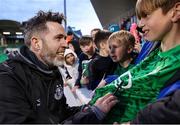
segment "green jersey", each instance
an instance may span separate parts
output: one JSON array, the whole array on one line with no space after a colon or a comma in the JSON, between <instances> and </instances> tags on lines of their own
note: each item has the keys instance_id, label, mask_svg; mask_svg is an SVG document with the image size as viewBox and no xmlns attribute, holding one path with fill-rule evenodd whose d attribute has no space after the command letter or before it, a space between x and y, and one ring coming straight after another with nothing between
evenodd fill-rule
<instances>
[{"instance_id":1,"label":"green jersey","mask_svg":"<svg viewBox=\"0 0 180 125\"><path fill-rule=\"evenodd\" d=\"M134 64L129 64L129 66L125 68L118 64L118 65L113 74L116 75L120 75L124 73L133 67L134 67Z\"/></svg>"},{"instance_id":2,"label":"green jersey","mask_svg":"<svg viewBox=\"0 0 180 125\"><path fill-rule=\"evenodd\" d=\"M95 91L95 95L90 104L94 104L97 99L102 96L110 92L112 93L116 91L117 87L120 86L120 88L115 95L116 96L117 96L119 100L118 104L114 107L112 109L107 115L106 120L105 118L105 123L110 123L117 122L121 123L126 122L133 120L138 112L148 104L153 102L157 100L156 99L160 91L165 84L175 73L179 68L180 70L180 45L179 45L174 48L170 50L165 52L161 52L160 49L158 49L151 53L149 57L148 57L142 62L138 65L134 67L127 72L123 74L115 80L110 84L102 88L100 88Z\"/></svg>"}]
</instances>

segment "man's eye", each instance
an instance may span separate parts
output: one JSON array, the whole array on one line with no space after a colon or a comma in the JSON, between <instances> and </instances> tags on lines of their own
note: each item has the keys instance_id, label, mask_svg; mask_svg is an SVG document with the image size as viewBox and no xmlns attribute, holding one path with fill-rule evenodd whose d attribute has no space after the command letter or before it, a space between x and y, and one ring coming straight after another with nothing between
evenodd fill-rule
<instances>
[{"instance_id":1,"label":"man's eye","mask_svg":"<svg viewBox=\"0 0 180 125\"><path fill-rule=\"evenodd\" d=\"M55 39L59 40L63 38L64 37L58 37Z\"/></svg>"},{"instance_id":2,"label":"man's eye","mask_svg":"<svg viewBox=\"0 0 180 125\"><path fill-rule=\"evenodd\" d=\"M114 49L119 48L116 46L111 47Z\"/></svg>"}]
</instances>

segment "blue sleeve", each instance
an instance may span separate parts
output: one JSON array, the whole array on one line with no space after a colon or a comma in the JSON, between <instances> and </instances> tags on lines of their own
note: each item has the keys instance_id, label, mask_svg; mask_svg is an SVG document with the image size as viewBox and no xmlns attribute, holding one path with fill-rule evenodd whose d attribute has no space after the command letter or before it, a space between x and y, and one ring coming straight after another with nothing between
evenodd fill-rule
<instances>
[{"instance_id":1,"label":"blue sleeve","mask_svg":"<svg viewBox=\"0 0 180 125\"><path fill-rule=\"evenodd\" d=\"M106 82L106 84L109 84L110 83L119 77L118 75L109 75L104 79Z\"/></svg>"}]
</instances>

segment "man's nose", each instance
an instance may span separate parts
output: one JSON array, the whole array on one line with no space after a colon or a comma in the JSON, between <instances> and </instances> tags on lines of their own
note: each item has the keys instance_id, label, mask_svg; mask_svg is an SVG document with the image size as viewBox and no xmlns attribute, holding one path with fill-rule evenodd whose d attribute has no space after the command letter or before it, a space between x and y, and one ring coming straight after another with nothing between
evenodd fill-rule
<instances>
[{"instance_id":1,"label":"man's nose","mask_svg":"<svg viewBox=\"0 0 180 125\"><path fill-rule=\"evenodd\" d=\"M63 42L59 45L62 46L64 48L68 48L68 45L65 39L63 39Z\"/></svg>"}]
</instances>

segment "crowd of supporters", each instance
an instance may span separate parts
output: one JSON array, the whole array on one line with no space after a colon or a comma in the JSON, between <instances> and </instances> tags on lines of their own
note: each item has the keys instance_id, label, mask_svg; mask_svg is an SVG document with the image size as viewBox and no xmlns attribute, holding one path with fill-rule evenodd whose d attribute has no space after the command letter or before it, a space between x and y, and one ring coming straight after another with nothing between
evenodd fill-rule
<instances>
[{"instance_id":1,"label":"crowd of supporters","mask_svg":"<svg viewBox=\"0 0 180 125\"><path fill-rule=\"evenodd\" d=\"M129 30L122 29L112 32L104 29L94 28L89 35L85 35L78 39L74 39L72 32L65 33L61 25L62 17L60 23L56 20L60 17L54 17L50 14L42 13L30 20L26 25L25 46L18 51L9 54L9 59L0 64L0 123L115 123L137 124L150 123L180 123L180 102L178 98L180 94L180 39L180 0L138 0L136 6L136 13L139 20L139 24L132 23ZM48 36L44 38L40 37L45 34L39 29L48 30L51 33L55 25L56 29L63 32L54 39L62 39L59 49L54 43L46 43L48 38L51 40ZM79 99L83 106L77 107L68 107L63 92L63 87L69 87L74 98ZM46 26L37 21L43 14L47 18L45 22ZM88 95L89 101L84 103L80 96L86 97ZM56 58L53 51L54 51L61 56ZM41 98L42 94L48 98ZM82 91L81 95L77 93ZM46 44L41 43L43 40ZM64 50L60 51L60 47ZM41 109L38 106L42 105ZM40 103L47 103L44 105ZM48 96L46 93L50 93Z\"/></svg>"}]
</instances>

